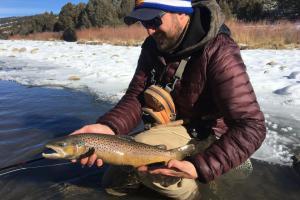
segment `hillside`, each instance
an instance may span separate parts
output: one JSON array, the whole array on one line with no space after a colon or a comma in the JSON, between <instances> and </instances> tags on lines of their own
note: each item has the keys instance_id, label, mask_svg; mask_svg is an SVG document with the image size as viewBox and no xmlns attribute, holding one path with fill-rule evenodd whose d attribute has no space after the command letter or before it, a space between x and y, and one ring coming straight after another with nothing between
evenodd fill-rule
<instances>
[{"instance_id":1,"label":"hillside","mask_svg":"<svg viewBox=\"0 0 300 200\"><path fill-rule=\"evenodd\" d=\"M24 35L25 35L38 32L53 31L54 24L55 24L58 18L57 16L52 13L49 13L45 12L47 13L30 16L18 17L16 17L0 18L0 39L6 39L8 36L17 34Z\"/></svg>"},{"instance_id":2,"label":"hillside","mask_svg":"<svg viewBox=\"0 0 300 200\"><path fill-rule=\"evenodd\" d=\"M56 15L52 13L45 13L33 16L21 17L0 18L0 38L6 38L12 35L28 35L33 33L50 32L63 32L67 31L71 33L75 32L75 30L80 30L92 28L100 28L106 26L112 26L114 27L123 24L123 17L134 7L134 0L89 0L87 4L81 3L77 4L68 3L62 7L60 13ZM273 22L279 20L295 20L300 19L300 0L217 0L226 16L227 19L236 19L240 21L251 22L255 22L264 20ZM200 0L192 0L196 2Z\"/></svg>"},{"instance_id":3,"label":"hillside","mask_svg":"<svg viewBox=\"0 0 300 200\"><path fill-rule=\"evenodd\" d=\"M26 18L28 17L9 17L7 18L0 18L0 39L6 38L6 36L10 34L12 29L13 29L13 27L17 25L19 21L21 21L25 19Z\"/></svg>"}]
</instances>

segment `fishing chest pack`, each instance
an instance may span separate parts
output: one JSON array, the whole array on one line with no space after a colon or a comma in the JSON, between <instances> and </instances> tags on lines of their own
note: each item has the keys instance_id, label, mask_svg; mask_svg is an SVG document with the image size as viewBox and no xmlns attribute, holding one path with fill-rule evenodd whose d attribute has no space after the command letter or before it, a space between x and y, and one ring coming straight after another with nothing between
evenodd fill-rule
<instances>
[{"instance_id":1,"label":"fishing chest pack","mask_svg":"<svg viewBox=\"0 0 300 200\"><path fill-rule=\"evenodd\" d=\"M144 116L144 121L147 122L151 124L166 124L176 119L176 112L174 103L170 93L161 87L156 85L151 85L150 87L145 90L144 94L145 104L146 106L142 108L142 109L144 113L143 118Z\"/></svg>"},{"instance_id":2,"label":"fishing chest pack","mask_svg":"<svg viewBox=\"0 0 300 200\"><path fill-rule=\"evenodd\" d=\"M174 102L170 92L173 91L176 84L181 78L188 61L191 58L189 57L185 59L182 59L176 71L172 81L165 86L164 88L158 85L152 85L147 88L144 93L145 106L142 108L143 112L143 120L146 126L145 129L149 128L154 125L167 124L171 122L176 120L176 111Z\"/></svg>"}]
</instances>

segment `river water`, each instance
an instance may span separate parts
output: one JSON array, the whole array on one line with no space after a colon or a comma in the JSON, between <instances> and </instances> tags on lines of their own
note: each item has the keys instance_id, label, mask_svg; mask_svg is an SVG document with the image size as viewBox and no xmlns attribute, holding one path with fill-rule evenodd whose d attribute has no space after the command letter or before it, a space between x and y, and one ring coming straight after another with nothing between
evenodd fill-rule
<instances>
[{"instance_id":1,"label":"river water","mask_svg":"<svg viewBox=\"0 0 300 200\"><path fill-rule=\"evenodd\" d=\"M88 93L80 92L68 89L32 87L23 86L14 82L4 81L0 81L0 168L13 164L39 157L43 149L43 145L48 141L56 137L66 135L86 124L94 123L98 116L110 109L113 105L109 103L100 101ZM69 164L49 167L35 168L34 167L52 164L65 163L65 161L54 161L44 160L24 166L33 168L4 175L0 175L0 200L29 199L87 199L91 200L95 199L117 199L106 194L101 187L101 178L104 168L99 169L95 167L87 168L83 168L76 164ZM300 179L296 172L290 167L286 165L271 164L264 161L252 159L254 167L254 171L252 175L245 180L239 182L221 181L217 181L216 186L216 192L207 189L207 185L203 185L203 199L245 199L249 200L256 199L285 199L298 200L300 195ZM166 199L147 189L145 189L136 194L119 199L139 199L143 200L154 199Z\"/></svg>"}]
</instances>

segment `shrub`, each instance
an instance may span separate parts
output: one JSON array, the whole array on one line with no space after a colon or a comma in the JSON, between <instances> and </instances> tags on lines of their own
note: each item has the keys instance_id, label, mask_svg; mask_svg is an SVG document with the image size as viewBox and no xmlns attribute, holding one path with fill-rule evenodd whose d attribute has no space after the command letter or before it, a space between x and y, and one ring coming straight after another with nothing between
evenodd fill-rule
<instances>
[{"instance_id":1,"label":"shrub","mask_svg":"<svg viewBox=\"0 0 300 200\"><path fill-rule=\"evenodd\" d=\"M69 27L69 28L66 29L63 33L63 40L67 41L68 42L73 42L77 41L77 39L76 32L74 28Z\"/></svg>"}]
</instances>

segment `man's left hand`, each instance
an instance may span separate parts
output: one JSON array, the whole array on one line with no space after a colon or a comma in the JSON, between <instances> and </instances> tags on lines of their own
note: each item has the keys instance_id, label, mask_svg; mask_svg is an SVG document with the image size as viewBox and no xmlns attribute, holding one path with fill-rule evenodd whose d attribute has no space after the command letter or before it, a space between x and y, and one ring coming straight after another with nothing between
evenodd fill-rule
<instances>
[{"instance_id":1,"label":"man's left hand","mask_svg":"<svg viewBox=\"0 0 300 200\"><path fill-rule=\"evenodd\" d=\"M191 162L187 161L170 160L167 165L166 168L161 168L151 169L146 166L142 166L138 168L138 171L143 172L147 172L151 174L158 174L162 175L179 177L184 178L194 179L198 178L197 172L194 166Z\"/></svg>"}]
</instances>

